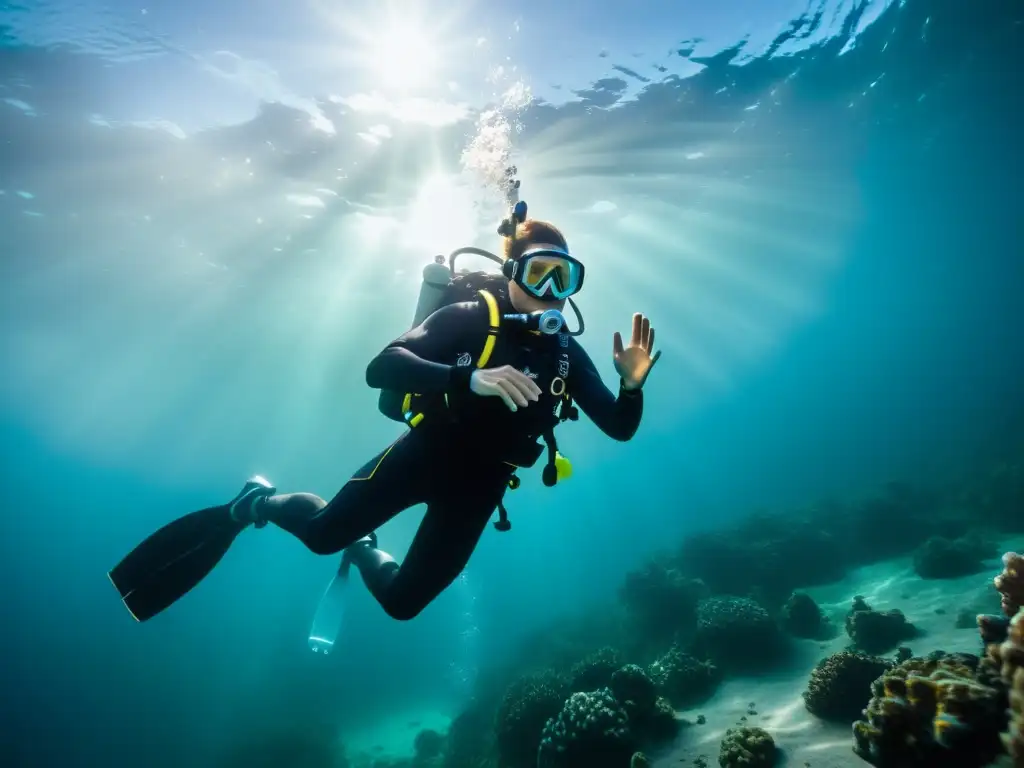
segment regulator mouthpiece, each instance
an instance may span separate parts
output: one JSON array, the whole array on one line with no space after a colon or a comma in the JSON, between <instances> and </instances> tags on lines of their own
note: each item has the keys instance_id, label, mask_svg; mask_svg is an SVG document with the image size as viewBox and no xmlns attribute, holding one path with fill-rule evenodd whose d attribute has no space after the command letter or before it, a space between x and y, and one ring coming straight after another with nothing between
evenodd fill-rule
<instances>
[{"instance_id":1,"label":"regulator mouthpiece","mask_svg":"<svg viewBox=\"0 0 1024 768\"><path fill-rule=\"evenodd\" d=\"M549 335L557 333L561 330L565 323L563 314L556 308L527 314L514 314L505 316L503 320L524 323L529 330Z\"/></svg>"},{"instance_id":2,"label":"regulator mouthpiece","mask_svg":"<svg viewBox=\"0 0 1024 768\"><path fill-rule=\"evenodd\" d=\"M542 333L550 335L558 332L563 326L565 322L564 317L560 311L555 309L550 309L540 313L534 313L537 317L537 329Z\"/></svg>"}]
</instances>

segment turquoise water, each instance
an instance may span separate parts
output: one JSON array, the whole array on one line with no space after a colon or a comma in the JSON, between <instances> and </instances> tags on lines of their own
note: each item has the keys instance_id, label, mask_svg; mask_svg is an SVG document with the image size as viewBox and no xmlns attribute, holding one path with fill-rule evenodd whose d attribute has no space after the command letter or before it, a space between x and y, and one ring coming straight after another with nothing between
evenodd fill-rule
<instances>
[{"instance_id":1,"label":"turquoise water","mask_svg":"<svg viewBox=\"0 0 1024 768\"><path fill-rule=\"evenodd\" d=\"M457 715L481 674L534 628L613 595L626 572L668 542L763 506L775 508L876 487L889 479L928 480L956 471L1019 421L1024 356L1020 195L1024 10L1014 2L726 2L689 10L668 2L489 5L423 3L388 15L379 6L226 2L145 8L121 1L105 4L51 2L0 4L0 219L2 479L8 501L0 518L2 735L3 765L203 766L247 729L323 721L350 742L407 751L417 730ZM495 249L494 225L504 213L493 180L510 161L517 164L532 214L557 222L588 269L583 344L612 384L611 337L637 310L651 315L664 356L647 385L644 423L631 443L613 443L584 421L562 427L559 441L576 466L571 482L546 490L533 473L508 500L514 530L485 535L464 577L412 623L395 623L359 588L333 655L310 654L305 637L317 601L337 565L272 529L246 533L204 585L157 619L137 626L111 591L105 572L149 532L179 514L227 500L249 473L264 473L282 489L328 496L401 429L379 415L363 377L367 361L409 324L424 263L465 243ZM401 557L422 514L412 509L380 531L382 546Z\"/></svg>"}]
</instances>

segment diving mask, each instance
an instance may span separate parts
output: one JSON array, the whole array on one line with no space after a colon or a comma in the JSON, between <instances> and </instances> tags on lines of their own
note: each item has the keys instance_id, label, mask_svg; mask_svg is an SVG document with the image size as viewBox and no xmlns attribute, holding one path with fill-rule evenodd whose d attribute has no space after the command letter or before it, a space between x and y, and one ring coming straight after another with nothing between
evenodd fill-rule
<instances>
[{"instance_id":1,"label":"diving mask","mask_svg":"<svg viewBox=\"0 0 1024 768\"><path fill-rule=\"evenodd\" d=\"M511 273L507 276L529 294L542 300L562 300L574 295L582 288L584 277L584 267L581 263L562 249L548 248L539 248L526 251L509 264Z\"/></svg>"}]
</instances>

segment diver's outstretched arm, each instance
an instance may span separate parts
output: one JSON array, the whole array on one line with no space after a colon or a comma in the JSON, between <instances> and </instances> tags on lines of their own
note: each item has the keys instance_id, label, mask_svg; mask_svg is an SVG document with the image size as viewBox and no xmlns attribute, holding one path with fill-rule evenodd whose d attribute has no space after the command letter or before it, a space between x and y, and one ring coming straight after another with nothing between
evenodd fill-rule
<instances>
[{"instance_id":1,"label":"diver's outstretched arm","mask_svg":"<svg viewBox=\"0 0 1024 768\"><path fill-rule=\"evenodd\" d=\"M632 438L639 426L643 411L643 389L628 390L620 385L617 398L604 383L590 357L582 347L573 340L571 344L571 358L572 364L568 385L569 391L580 408L602 432L616 440L626 441Z\"/></svg>"},{"instance_id":2,"label":"diver's outstretched arm","mask_svg":"<svg viewBox=\"0 0 1024 768\"><path fill-rule=\"evenodd\" d=\"M483 336L487 325L483 306L473 301L448 305L436 311L421 324L392 342L368 364L365 380L371 388L423 394L433 394L468 388L470 375L474 369L470 367L459 368L441 361L452 360L464 351L476 350L483 346Z\"/></svg>"}]
</instances>

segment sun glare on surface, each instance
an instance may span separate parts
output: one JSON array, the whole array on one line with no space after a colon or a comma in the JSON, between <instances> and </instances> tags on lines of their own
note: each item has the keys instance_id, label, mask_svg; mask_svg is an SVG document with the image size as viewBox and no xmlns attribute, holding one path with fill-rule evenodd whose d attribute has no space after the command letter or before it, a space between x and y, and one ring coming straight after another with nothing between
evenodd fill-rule
<instances>
[{"instance_id":1,"label":"sun glare on surface","mask_svg":"<svg viewBox=\"0 0 1024 768\"><path fill-rule=\"evenodd\" d=\"M378 2L372 10L361 13L320 2L317 6L327 28L332 30L336 45L324 54L355 74L359 81L356 87L376 91L409 93L426 89L435 84L447 82L443 71L458 60L452 51L465 43L459 34L460 2L453 3L442 12L428 6L427 0L407 0L403 2Z\"/></svg>"},{"instance_id":2,"label":"sun glare on surface","mask_svg":"<svg viewBox=\"0 0 1024 768\"><path fill-rule=\"evenodd\" d=\"M429 40L426 32L419 24L391 17L388 25L380 30L379 38L371 49L368 58L371 74L377 81L375 85L390 88L413 88L429 82L436 76L439 62L437 46Z\"/></svg>"}]
</instances>

